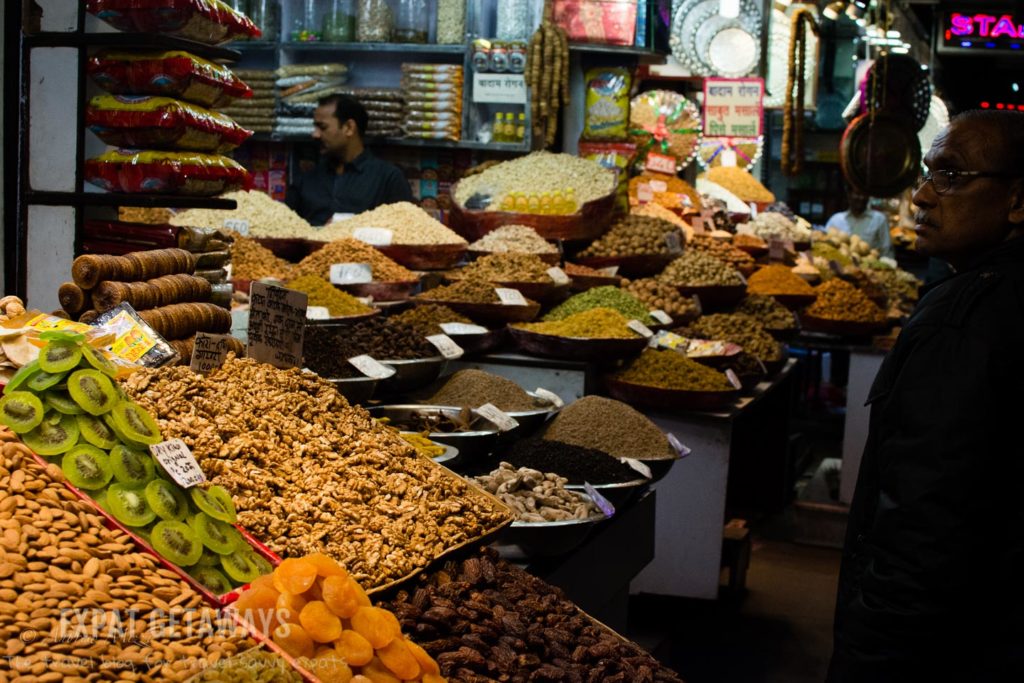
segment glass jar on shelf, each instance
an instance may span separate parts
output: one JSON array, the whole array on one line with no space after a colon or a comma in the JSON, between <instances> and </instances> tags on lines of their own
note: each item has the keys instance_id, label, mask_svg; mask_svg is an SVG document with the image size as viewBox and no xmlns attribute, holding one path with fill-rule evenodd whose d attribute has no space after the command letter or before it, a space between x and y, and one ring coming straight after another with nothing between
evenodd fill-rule
<instances>
[{"instance_id":1,"label":"glass jar on shelf","mask_svg":"<svg viewBox=\"0 0 1024 683\"><path fill-rule=\"evenodd\" d=\"M427 43L429 38L429 14L426 0L397 0L397 5L393 38L394 42L405 43Z\"/></svg>"},{"instance_id":2,"label":"glass jar on shelf","mask_svg":"<svg viewBox=\"0 0 1024 683\"><path fill-rule=\"evenodd\" d=\"M292 29L290 38L292 42L317 42L322 40L322 20L325 3L321 0L296 0L293 4L293 16Z\"/></svg>"},{"instance_id":3,"label":"glass jar on shelf","mask_svg":"<svg viewBox=\"0 0 1024 683\"><path fill-rule=\"evenodd\" d=\"M466 0L437 0L436 39L437 44L459 44L465 42L466 22Z\"/></svg>"},{"instance_id":4,"label":"glass jar on shelf","mask_svg":"<svg viewBox=\"0 0 1024 683\"><path fill-rule=\"evenodd\" d=\"M503 0L497 3L496 39L504 41L524 41L530 39L531 27L531 4L529 0Z\"/></svg>"},{"instance_id":5,"label":"glass jar on shelf","mask_svg":"<svg viewBox=\"0 0 1024 683\"><path fill-rule=\"evenodd\" d=\"M327 42L352 42L355 32L355 19L352 0L327 0L323 15L323 40Z\"/></svg>"},{"instance_id":6,"label":"glass jar on shelf","mask_svg":"<svg viewBox=\"0 0 1024 683\"><path fill-rule=\"evenodd\" d=\"M357 4L356 21L356 41L361 42L391 42L394 24L394 17L391 9L386 0L356 0Z\"/></svg>"},{"instance_id":7,"label":"glass jar on shelf","mask_svg":"<svg viewBox=\"0 0 1024 683\"><path fill-rule=\"evenodd\" d=\"M280 0L248 0L248 16L261 30L262 34L259 40L274 41L279 40L281 25Z\"/></svg>"}]
</instances>

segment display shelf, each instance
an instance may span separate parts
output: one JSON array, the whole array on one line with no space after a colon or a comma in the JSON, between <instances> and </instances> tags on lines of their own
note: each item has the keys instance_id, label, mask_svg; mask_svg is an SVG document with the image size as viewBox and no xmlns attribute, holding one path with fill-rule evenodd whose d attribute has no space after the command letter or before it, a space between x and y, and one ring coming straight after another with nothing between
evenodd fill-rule
<instances>
[{"instance_id":1,"label":"display shelf","mask_svg":"<svg viewBox=\"0 0 1024 683\"><path fill-rule=\"evenodd\" d=\"M281 42L280 46L282 50L296 52L379 52L460 55L466 51L466 45L462 44L446 45L437 44L391 43L370 42L366 43L354 42L343 43L329 42Z\"/></svg>"},{"instance_id":2,"label":"display shelf","mask_svg":"<svg viewBox=\"0 0 1024 683\"><path fill-rule=\"evenodd\" d=\"M243 53L247 52L267 50L277 50L280 45L277 41L261 41L238 41L233 44L232 49Z\"/></svg>"},{"instance_id":3,"label":"display shelf","mask_svg":"<svg viewBox=\"0 0 1024 683\"><path fill-rule=\"evenodd\" d=\"M117 33L97 32L44 32L25 36L24 40L27 47L85 47L93 46L114 47L125 49L164 50L182 50L204 58L219 61L238 61L242 54L237 49L208 45L195 41L159 34L121 32Z\"/></svg>"},{"instance_id":4,"label":"display shelf","mask_svg":"<svg viewBox=\"0 0 1024 683\"><path fill-rule=\"evenodd\" d=\"M667 55L643 47L610 45L595 43L570 42L569 46L570 52L582 53L601 54L638 57L648 63L665 63Z\"/></svg>"},{"instance_id":5,"label":"display shelf","mask_svg":"<svg viewBox=\"0 0 1024 683\"><path fill-rule=\"evenodd\" d=\"M435 140L414 138L384 137L368 136L365 141L367 146L387 146L462 149L468 149L501 152L528 152L530 148L524 143L487 143L469 140ZM274 133L256 133L250 139L254 141L287 142L312 142L312 137L308 135L286 135Z\"/></svg>"},{"instance_id":6,"label":"display shelf","mask_svg":"<svg viewBox=\"0 0 1024 683\"><path fill-rule=\"evenodd\" d=\"M237 203L233 200L214 197L193 197L169 195L96 192L60 192L26 191L25 196L25 204L53 206L113 206L195 208L224 209L231 210L237 208Z\"/></svg>"}]
</instances>

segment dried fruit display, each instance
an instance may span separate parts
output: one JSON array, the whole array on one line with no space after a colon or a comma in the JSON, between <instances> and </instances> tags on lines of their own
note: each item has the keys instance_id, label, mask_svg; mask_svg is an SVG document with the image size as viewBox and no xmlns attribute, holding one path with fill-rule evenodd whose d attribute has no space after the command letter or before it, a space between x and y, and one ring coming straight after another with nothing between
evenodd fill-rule
<instances>
[{"instance_id":1,"label":"dried fruit display","mask_svg":"<svg viewBox=\"0 0 1024 683\"><path fill-rule=\"evenodd\" d=\"M349 681L360 675L374 681L421 681L425 683L444 683L437 662L404 634L396 617L385 609L373 606L365 591L339 563L318 552L301 558L286 559L270 575L260 578L241 594L233 607L251 626L269 638L304 667L323 681Z\"/></svg>"},{"instance_id":2,"label":"dried fruit display","mask_svg":"<svg viewBox=\"0 0 1024 683\"><path fill-rule=\"evenodd\" d=\"M0 680L62 680L183 681L199 669L254 646L242 629L203 602L202 597L170 570L159 566L155 556L136 551L128 535L106 527L103 518L62 484L63 474L58 464L40 465L13 432L0 426L0 478L5 483L0 508L3 583L0 598L9 609L0 611L0 635L7 645L6 657L0 658Z\"/></svg>"},{"instance_id":3,"label":"dried fruit display","mask_svg":"<svg viewBox=\"0 0 1024 683\"><path fill-rule=\"evenodd\" d=\"M229 358L221 369L202 377L182 368L137 371L124 382L124 391L157 416L165 437L181 437L191 448L208 478L232 492L240 523L275 552L289 558L319 551L339 561L367 589L379 587L420 569L444 552L498 528L512 519L507 508L425 458L359 408L352 408L330 383L300 370L280 370L251 360Z\"/></svg>"},{"instance_id":4,"label":"dried fruit display","mask_svg":"<svg viewBox=\"0 0 1024 683\"><path fill-rule=\"evenodd\" d=\"M588 617L556 588L513 565L496 559L496 553L489 552L460 562L450 562L441 570L431 574L411 593L404 591L382 606L397 615L403 629L423 644L423 650L435 657L443 675L464 683L485 683L495 681L612 681L627 682L682 681L678 676L640 648Z\"/></svg>"}]
</instances>

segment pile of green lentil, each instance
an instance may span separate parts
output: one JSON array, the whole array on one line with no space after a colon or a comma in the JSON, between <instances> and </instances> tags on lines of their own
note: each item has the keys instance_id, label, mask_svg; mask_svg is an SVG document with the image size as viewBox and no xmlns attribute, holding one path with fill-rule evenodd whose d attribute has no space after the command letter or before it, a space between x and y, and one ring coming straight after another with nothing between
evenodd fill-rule
<instances>
[{"instance_id":1,"label":"pile of green lentil","mask_svg":"<svg viewBox=\"0 0 1024 683\"><path fill-rule=\"evenodd\" d=\"M634 296L614 286L604 286L591 289L572 297L554 308L542 317L543 321L554 321L561 320L578 313L596 308L609 308L617 311L628 319L636 319L646 324L654 324L654 319L650 317L648 307Z\"/></svg>"}]
</instances>

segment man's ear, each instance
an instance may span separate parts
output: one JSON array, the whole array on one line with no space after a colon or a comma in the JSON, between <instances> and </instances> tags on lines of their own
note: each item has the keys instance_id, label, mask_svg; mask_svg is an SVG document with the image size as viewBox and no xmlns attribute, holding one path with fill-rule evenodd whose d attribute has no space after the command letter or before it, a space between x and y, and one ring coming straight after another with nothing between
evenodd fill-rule
<instances>
[{"instance_id":1,"label":"man's ear","mask_svg":"<svg viewBox=\"0 0 1024 683\"><path fill-rule=\"evenodd\" d=\"M1016 179L1011 186L1008 218L1009 222L1017 226L1024 226L1024 179Z\"/></svg>"},{"instance_id":2,"label":"man's ear","mask_svg":"<svg viewBox=\"0 0 1024 683\"><path fill-rule=\"evenodd\" d=\"M358 134L358 128L356 123L354 119L349 119L344 123L345 133L350 136L354 136Z\"/></svg>"}]
</instances>

